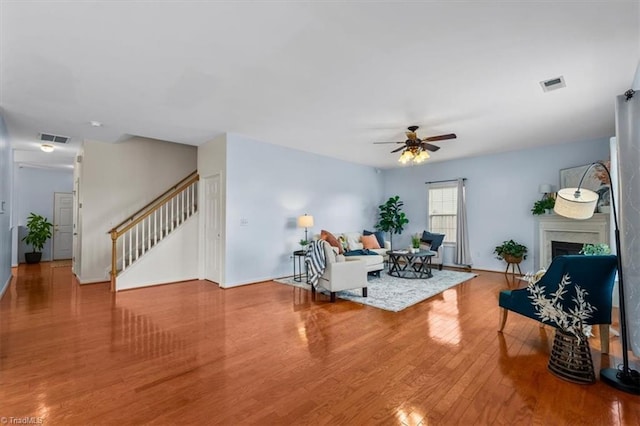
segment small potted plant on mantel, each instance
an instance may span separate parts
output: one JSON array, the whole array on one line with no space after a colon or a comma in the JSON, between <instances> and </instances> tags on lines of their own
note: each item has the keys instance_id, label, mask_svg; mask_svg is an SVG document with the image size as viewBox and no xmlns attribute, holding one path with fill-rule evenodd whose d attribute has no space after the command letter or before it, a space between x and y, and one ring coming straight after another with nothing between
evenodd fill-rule
<instances>
[{"instance_id":1,"label":"small potted plant on mantel","mask_svg":"<svg viewBox=\"0 0 640 426\"><path fill-rule=\"evenodd\" d=\"M22 240L32 246L32 252L25 252L25 259L26 263L31 264L39 263L41 260L43 247L47 240L52 237L51 228L54 226L44 216L38 215L32 212L28 217L26 226L28 230L27 235Z\"/></svg>"},{"instance_id":2,"label":"small potted plant on mantel","mask_svg":"<svg viewBox=\"0 0 640 426\"><path fill-rule=\"evenodd\" d=\"M533 215L552 214L553 209L555 205L555 199L551 197L547 197L540 200L536 201L531 211Z\"/></svg>"}]
</instances>

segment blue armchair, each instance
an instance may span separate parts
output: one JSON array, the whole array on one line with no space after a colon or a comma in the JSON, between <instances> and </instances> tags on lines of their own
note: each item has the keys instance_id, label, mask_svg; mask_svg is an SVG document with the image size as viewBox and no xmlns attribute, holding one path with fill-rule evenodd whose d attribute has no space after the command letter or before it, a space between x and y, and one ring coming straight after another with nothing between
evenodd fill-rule
<instances>
[{"instance_id":1,"label":"blue armchair","mask_svg":"<svg viewBox=\"0 0 640 426\"><path fill-rule=\"evenodd\" d=\"M545 287L545 293L549 294L555 292L564 275L569 274L572 284L576 284L588 292L587 301L597 309L585 323L592 325L599 325L602 353L608 353L609 347L609 325L611 324L612 294L617 266L616 256L612 255L597 256L575 255L556 256L547 271L541 278L538 284ZM500 333L503 330L507 319L508 311L512 311L541 322L532 303L528 288L512 290L504 290L499 293L499 305L501 309ZM568 297L563 301L567 307L572 305L571 297ZM556 327L556 323L546 322L543 323Z\"/></svg>"}]
</instances>

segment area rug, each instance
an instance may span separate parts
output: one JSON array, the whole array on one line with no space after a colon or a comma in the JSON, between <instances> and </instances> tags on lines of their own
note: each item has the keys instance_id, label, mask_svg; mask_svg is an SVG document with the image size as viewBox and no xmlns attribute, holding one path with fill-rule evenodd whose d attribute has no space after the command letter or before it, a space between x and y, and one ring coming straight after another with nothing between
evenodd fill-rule
<instances>
[{"instance_id":1,"label":"area rug","mask_svg":"<svg viewBox=\"0 0 640 426\"><path fill-rule=\"evenodd\" d=\"M55 261L51 261L50 263L50 268L65 267L72 266L72 260L59 260Z\"/></svg>"},{"instance_id":2,"label":"area rug","mask_svg":"<svg viewBox=\"0 0 640 426\"><path fill-rule=\"evenodd\" d=\"M427 299L476 276L478 274L445 270L441 271L434 270L432 279L404 279L390 276L383 271L380 278L368 276L368 297L361 297L362 289L346 290L337 293L337 297L343 299L389 311L398 312L408 307ZM277 282L310 290L310 285L304 282L297 282L291 277L274 280ZM320 288L321 292L328 294L324 289Z\"/></svg>"}]
</instances>

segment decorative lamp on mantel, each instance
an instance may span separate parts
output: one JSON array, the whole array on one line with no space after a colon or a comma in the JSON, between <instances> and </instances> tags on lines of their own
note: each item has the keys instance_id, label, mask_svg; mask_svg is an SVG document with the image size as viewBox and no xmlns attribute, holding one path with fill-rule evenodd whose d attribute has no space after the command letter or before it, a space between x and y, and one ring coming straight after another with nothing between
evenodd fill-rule
<instances>
[{"instance_id":1,"label":"decorative lamp on mantel","mask_svg":"<svg viewBox=\"0 0 640 426\"><path fill-rule=\"evenodd\" d=\"M305 241L308 241L308 228L310 228L314 226L314 220L313 216L306 214L303 215L298 217L297 222L297 226L301 228L305 228Z\"/></svg>"},{"instance_id":2,"label":"decorative lamp on mantel","mask_svg":"<svg viewBox=\"0 0 640 426\"><path fill-rule=\"evenodd\" d=\"M608 385L622 391L634 394L640 394L640 372L629 368L627 323L625 302L623 272L621 257L620 235L614 194L611 190L611 200L615 231L615 239L617 258L618 282L620 321L620 335L622 347L623 364L617 368L603 368L600 372L600 379ZM598 194L590 190L581 187L584 179L590 169L595 166L599 166L605 171L611 183L610 171L602 162L593 162L585 171L576 188L565 188L558 191L554 208L556 214L575 219L588 219L593 216L598 199Z\"/></svg>"}]
</instances>

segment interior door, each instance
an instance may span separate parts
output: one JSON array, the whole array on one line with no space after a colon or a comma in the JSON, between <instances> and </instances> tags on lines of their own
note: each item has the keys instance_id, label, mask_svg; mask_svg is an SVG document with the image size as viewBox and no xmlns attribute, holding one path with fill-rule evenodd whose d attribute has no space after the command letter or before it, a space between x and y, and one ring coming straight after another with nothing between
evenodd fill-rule
<instances>
[{"instance_id":1,"label":"interior door","mask_svg":"<svg viewBox=\"0 0 640 426\"><path fill-rule=\"evenodd\" d=\"M53 260L72 259L73 239L73 193L54 193L53 242Z\"/></svg>"},{"instance_id":2,"label":"interior door","mask_svg":"<svg viewBox=\"0 0 640 426\"><path fill-rule=\"evenodd\" d=\"M219 174L204 179L204 222L205 228L204 232L205 236L204 252L205 279L221 284L221 238L222 230L221 207L221 179Z\"/></svg>"}]
</instances>

